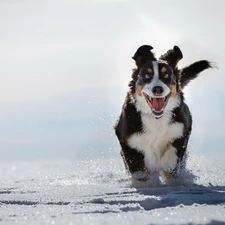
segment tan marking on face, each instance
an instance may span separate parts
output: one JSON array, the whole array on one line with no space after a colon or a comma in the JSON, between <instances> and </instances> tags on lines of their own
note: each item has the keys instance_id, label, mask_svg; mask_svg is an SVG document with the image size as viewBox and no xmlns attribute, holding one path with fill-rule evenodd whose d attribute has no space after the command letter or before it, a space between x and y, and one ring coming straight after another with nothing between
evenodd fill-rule
<instances>
[{"instance_id":1,"label":"tan marking on face","mask_svg":"<svg viewBox=\"0 0 225 225\"><path fill-rule=\"evenodd\" d=\"M175 96L177 92L176 89L176 85L175 84L172 84L168 85L171 91L171 93L170 98L176 97Z\"/></svg>"},{"instance_id":2,"label":"tan marking on face","mask_svg":"<svg viewBox=\"0 0 225 225\"><path fill-rule=\"evenodd\" d=\"M161 72L164 73L167 71L166 67L162 67Z\"/></svg>"},{"instance_id":3,"label":"tan marking on face","mask_svg":"<svg viewBox=\"0 0 225 225\"><path fill-rule=\"evenodd\" d=\"M136 93L140 96L142 96L142 92L143 86L141 85L137 85L136 88Z\"/></svg>"},{"instance_id":4,"label":"tan marking on face","mask_svg":"<svg viewBox=\"0 0 225 225\"><path fill-rule=\"evenodd\" d=\"M153 73L153 72L152 68L148 68L147 71L149 73Z\"/></svg>"}]
</instances>

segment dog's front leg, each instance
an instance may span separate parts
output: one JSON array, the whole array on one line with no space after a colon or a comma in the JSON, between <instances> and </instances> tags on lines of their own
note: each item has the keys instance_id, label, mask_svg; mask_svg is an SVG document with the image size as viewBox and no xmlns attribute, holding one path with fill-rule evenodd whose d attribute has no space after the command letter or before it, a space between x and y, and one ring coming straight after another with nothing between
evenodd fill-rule
<instances>
[{"instance_id":1,"label":"dog's front leg","mask_svg":"<svg viewBox=\"0 0 225 225\"><path fill-rule=\"evenodd\" d=\"M150 174L148 170L145 166L144 159L144 155L136 150L131 148L127 145L123 143L120 143L122 149L121 150L121 154L123 158L125 166L128 172L136 179L140 181L144 181L148 180Z\"/></svg>"},{"instance_id":2,"label":"dog's front leg","mask_svg":"<svg viewBox=\"0 0 225 225\"><path fill-rule=\"evenodd\" d=\"M171 145L172 147L176 149L177 161L177 163L174 169L167 171L162 171L162 174L167 183L169 181L170 181L178 177L180 169L184 169L186 164L186 152L187 146L191 132L191 127L186 131L185 135L181 138L176 139Z\"/></svg>"}]
</instances>

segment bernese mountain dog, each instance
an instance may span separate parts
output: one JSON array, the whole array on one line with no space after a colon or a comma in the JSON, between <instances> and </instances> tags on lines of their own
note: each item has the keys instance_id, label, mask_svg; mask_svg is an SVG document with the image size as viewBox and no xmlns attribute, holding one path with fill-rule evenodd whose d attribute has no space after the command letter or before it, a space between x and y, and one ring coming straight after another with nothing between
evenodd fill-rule
<instances>
[{"instance_id":1,"label":"bernese mountain dog","mask_svg":"<svg viewBox=\"0 0 225 225\"><path fill-rule=\"evenodd\" d=\"M188 142L192 128L192 117L188 107L184 101L183 88L201 72L206 69L211 68L212 64L208 61L204 60L198 61L182 69L178 69L178 63L183 57L182 53L179 47L175 46L157 59L155 55L151 50L154 48L148 45L142 45L136 52L133 57L137 67L133 69L132 78L129 84L129 90L122 108L122 112L115 126L116 135L120 143L122 156L127 170L139 181L147 181L153 171L159 171L166 181L177 177L181 168L185 166L186 151Z\"/></svg>"}]
</instances>

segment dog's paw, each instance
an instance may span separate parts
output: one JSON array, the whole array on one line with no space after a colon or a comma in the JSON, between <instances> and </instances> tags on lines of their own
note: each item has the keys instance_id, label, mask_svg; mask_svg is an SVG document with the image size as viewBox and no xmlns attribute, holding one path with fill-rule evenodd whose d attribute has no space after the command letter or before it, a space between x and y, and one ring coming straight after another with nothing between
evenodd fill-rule
<instances>
[{"instance_id":1,"label":"dog's paw","mask_svg":"<svg viewBox=\"0 0 225 225\"><path fill-rule=\"evenodd\" d=\"M132 174L132 180L140 181L141 182L145 182L149 180L149 174L141 171L138 171Z\"/></svg>"}]
</instances>

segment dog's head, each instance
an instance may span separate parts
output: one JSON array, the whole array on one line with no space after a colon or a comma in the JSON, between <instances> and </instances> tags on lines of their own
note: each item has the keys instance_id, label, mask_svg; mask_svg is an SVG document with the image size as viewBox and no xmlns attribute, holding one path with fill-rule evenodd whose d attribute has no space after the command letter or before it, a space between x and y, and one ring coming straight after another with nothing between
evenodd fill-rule
<instances>
[{"instance_id":1,"label":"dog's head","mask_svg":"<svg viewBox=\"0 0 225 225\"><path fill-rule=\"evenodd\" d=\"M176 46L158 59L157 60L151 50L154 49L150 46L144 45L139 48L134 55L133 58L135 61L137 66L136 73L135 85L134 87L139 110L147 113L151 113L157 118L161 118L165 111L172 107L166 106L176 98L178 89L177 86L177 76L176 78L177 65L180 59L182 59L182 54L178 46ZM177 105L177 99L176 102Z\"/></svg>"}]
</instances>

